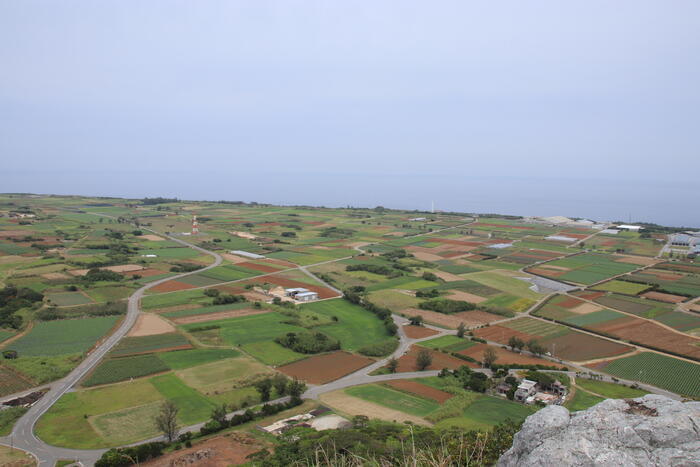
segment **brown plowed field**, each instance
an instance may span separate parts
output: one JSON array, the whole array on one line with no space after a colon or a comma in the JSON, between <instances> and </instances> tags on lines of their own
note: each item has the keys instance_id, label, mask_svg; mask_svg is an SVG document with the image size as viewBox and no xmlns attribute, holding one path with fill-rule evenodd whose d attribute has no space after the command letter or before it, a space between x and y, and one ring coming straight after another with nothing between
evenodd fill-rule
<instances>
[{"instance_id":1,"label":"brown plowed field","mask_svg":"<svg viewBox=\"0 0 700 467\"><path fill-rule=\"evenodd\" d=\"M465 301L469 303L478 304L483 302L487 300L487 298L483 297L473 294L457 290L450 290L450 295L447 296L449 299L461 301Z\"/></svg>"},{"instance_id":2,"label":"brown plowed field","mask_svg":"<svg viewBox=\"0 0 700 467\"><path fill-rule=\"evenodd\" d=\"M173 326L158 315L149 313L142 313L138 318L135 324L129 332L127 336L132 337L146 336L170 333L177 331Z\"/></svg>"},{"instance_id":3,"label":"brown plowed field","mask_svg":"<svg viewBox=\"0 0 700 467\"><path fill-rule=\"evenodd\" d=\"M563 275L568 271L558 271L547 269L540 267L527 268L527 272L532 272L530 273L536 274L547 277L558 277Z\"/></svg>"},{"instance_id":4,"label":"brown plowed field","mask_svg":"<svg viewBox=\"0 0 700 467\"><path fill-rule=\"evenodd\" d=\"M441 352L430 349L424 349L429 351L433 358L432 364L426 370L439 370L446 368L454 370L466 365L473 368L477 368L479 366L474 363L457 358ZM417 371L416 360L418 353L423 349L412 346L408 352L398 359L397 373L409 372L413 372Z\"/></svg>"},{"instance_id":5,"label":"brown plowed field","mask_svg":"<svg viewBox=\"0 0 700 467\"><path fill-rule=\"evenodd\" d=\"M504 317L490 313L478 310L472 310L470 311L459 312L452 315L452 316L456 317L464 322L465 326L470 327L480 326L481 325L486 324L503 319Z\"/></svg>"},{"instance_id":6,"label":"brown plowed field","mask_svg":"<svg viewBox=\"0 0 700 467\"><path fill-rule=\"evenodd\" d=\"M653 258L649 258L632 256L625 256L615 260L616 262L632 264L642 266L652 265L660 261ZM613 245L617 242L613 241Z\"/></svg>"},{"instance_id":7,"label":"brown plowed field","mask_svg":"<svg viewBox=\"0 0 700 467\"><path fill-rule=\"evenodd\" d=\"M405 325L407 326L403 326L403 329L408 338L417 339L432 336L439 334L439 332L422 326Z\"/></svg>"},{"instance_id":8,"label":"brown plowed field","mask_svg":"<svg viewBox=\"0 0 700 467\"><path fill-rule=\"evenodd\" d=\"M571 332L569 334L545 341L540 342L549 349L555 350L555 355L565 360L580 361L616 356L632 351L633 347L617 343L579 332Z\"/></svg>"},{"instance_id":9,"label":"brown plowed field","mask_svg":"<svg viewBox=\"0 0 700 467\"><path fill-rule=\"evenodd\" d=\"M587 292L578 294L578 296L584 299L592 301L605 295L605 292L601 292L585 291Z\"/></svg>"},{"instance_id":10,"label":"brown plowed field","mask_svg":"<svg viewBox=\"0 0 700 467\"><path fill-rule=\"evenodd\" d=\"M408 317L417 316L421 316L425 322L448 328L455 330L464 319L453 315L448 315L428 310L422 310L415 308L409 308L400 311L400 313Z\"/></svg>"},{"instance_id":11,"label":"brown plowed field","mask_svg":"<svg viewBox=\"0 0 700 467\"><path fill-rule=\"evenodd\" d=\"M467 349L458 352L459 354L471 357L479 361L483 361L483 355L486 349L491 347L496 353L497 357L496 364L501 364L546 365L554 365L556 364L547 360L521 354L504 349L500 347L486 344L478 344Z\"/></svg>"},{"instance_id":12,"label":"brown plowed field","mask_svg":"<svg viewBox=\"0 0 700 467\"><path fill-rule=\"evenodd\" d=\"M503 326L497 325L491 326L474 330L474 335L483 339L497 342L506 345L511 336L515 336L526 342L527 342L533 339L540 339L540 336L532 335L525 333Z\"/></svg>"},{"instance_id":13,"label":"brown plowed field","mask_svg":"<svg viewBox=\"0 0 700 467\"><path fill-rule=\"evenodd\" d=\"M240 309L238 310L233 310L210 313L188 316L173 319L172 321L178 324L188 324L212 321L222 319L239 317L259 314L271 312L268 310L246 309Z\"/></svg>"},{"instance_id":14,"label":"brown plowed field","mask_svg":"<svg viewBox=\"0 0 700 467\"><path fill-rule=\"evenodd\" d=\"M325 384L345 376L369 365L375 361L369 358L351 354L343 351L337 351L332 353L310 357L284 366L278 367L277 370L291 377L301 379L313 384Z\"/></svg>"},{"instance_id":15,"label":"brown plowed field","mask_svg":"<svg viewBox=\"0 0 700 467\"><path fill-rule=\"evenodd\" d=\"M641 295L641 296L646 298L660 301L668 303L680 303L688 299L687 297L676 295L669 294L658 292L647 292Z\"/></svg>"},{"instance_id":16,"label":"brown plowed field","mask_svg":"<svg viewBox=\"0 0 700 467\"><path fill-rule=\"evenodd\" d=\"M602 323L592 328L617 336L620 339L636 342L683 355L700 358L700 339L690 337L680 333L674 332L652 322L641 319L630 317L626 319L618 319Z\"/></svg>"},{"instance_id":17,"label":"brown plowed field","mask_svg":"<svg viewBox=\"0 0 700 467\"><path fill-rule=\"evenodd\" d=\"M167 273L166 272L161 270L150 268L146 269L144 269L136 271L129 271L122 273L125 275L131 276L138 275L142 277L148 277L163 274Z\"/></svg>"},{"instance_id":18,"label":"brown plowed field","mask_svg":"<svg viewBox=\"0 0 700 467\"><path fill-rule=\"evenodd\" d=\"M181 282L173 280L167 281L156 286L151 289L156 292L170 292L195 288L195 286Z\"/></svg>"},{"instance_id":19,"label":"brown plowed field","mask_svg":"<svg viewBox=\"0 0 700 467\"><path fill-rule=\"evenodd\" d=\"M455 396L449 393L415 381L405 380L395 380L386 382L385 385L400 391L406 392L430 399L440 403L442 403Z\"/></svg>"},{"instance_id":20,"label":"brown plowed field","mask_svg":"<svg viewBox=\"0 0 700 467\"><path fill-rule=\"evenodd\" d=\"M586 303L585 301L579 300L575 298L569 298L565 300L556 304L555 306L566 308L573 308L577 307Z\"/></svg>"}]
</instances>

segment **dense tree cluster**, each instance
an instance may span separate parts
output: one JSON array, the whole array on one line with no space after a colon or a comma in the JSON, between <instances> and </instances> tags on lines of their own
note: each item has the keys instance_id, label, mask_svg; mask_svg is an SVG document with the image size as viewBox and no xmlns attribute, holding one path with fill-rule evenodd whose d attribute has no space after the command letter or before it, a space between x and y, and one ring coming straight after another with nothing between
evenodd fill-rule
<instances>
[{"instance_id":1,"label":"dense tree cluster","mask_svg":"<svg viewBox=\"0 0 700 467\"><path fill-rule=\"evenodd\" d=\"M29 288L19 288L9 285L0 290L0 327L6 327L18 329L22 326L22 318L15 313L22 308L28 307L35 303L43 301L44 295Z\"/></svg>"},{"instance_id":2,"label":"dense tree cluster","mask_svg":"<svg viewBox=\"0 0 700 467\"><path fill-rule=\"evenodd\" d=\"M340 343L339 341L320 332L314 332L305 331L301 332L290 332L282 336L276 338L275 341L281 345L299 353L310 354L331 351L340 349Z\"/></svg>"},{"instance_id":3,"label":"dense tree cluster","mask_svg":"<svg viewBox=\"0 0 700 467\"><path fill-rule=\"evenodd\" d=\"M449 314L472 310L478 308L474 304L464 301L445 299L433 299L418 304L420 309L435 311L440 313Z\"/></svg>"}]
</instances>

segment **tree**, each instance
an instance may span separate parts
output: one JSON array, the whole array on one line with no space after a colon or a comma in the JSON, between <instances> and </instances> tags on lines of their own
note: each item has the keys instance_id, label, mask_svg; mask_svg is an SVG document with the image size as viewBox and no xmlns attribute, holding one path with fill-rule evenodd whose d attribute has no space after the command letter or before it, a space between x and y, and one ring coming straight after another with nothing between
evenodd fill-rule
<instances>
[{"instance_id":1,"label":"tree","mask_svg":"<svg viewBox=\"0 0 700 467\"><path fill-rule=\"evenodd\" d=\"M397 371L398 365L398 361L397 359L392 357L388 362L387 365L387 369L388 369L390 373L394 373Z\"/></svg>"},{"instance_id":2,"label":"tree","mask_svg":"<svg viewBox=\"0 0 700 467\"><path fill-rule=\"evenodd\" d=\"M423 371L429 367L432 363L433 358L430 352L426 349L419 350L416 360L416 366L419 371Z\"/></svg>"},{"instance_id":3,"label":"tree","mask_svg":"<svg viewBox=\"0 0 700 467\"><path fill-rule=\"evenodd\" d=\"M409 318L410 324L416 326L422 326L423 324L423 317L421 316L414 316Z\"/></svg>"},{"instance_id":4,"label":"tree","mask_svg":"<svg viewBox=\"0 0 700 467\"><path fill-rule=\"evenodd\" d=\"M495 351L492 347L488 347L484 352L483 357L483 363L485 367L490 368L495 362L498 358L498 357Z\"/></svg>"},{"instance_id":5,"label":"tree","mask_svg":"<svg viewBox=\"0 0 700 467\"><path fill-rule=\"evenodd\" d=\"M272 383L278 396L284 396L287 392L287 379L284 375L277 373L273 378Z\"/></svg>"},{"instance_id":6,"label":"tree","mask_svg":"<svg viewBox=\"0 0 700 467\"><path fill-rule=\"evenodd\" d=\"M461 321L457 328L457 337L462 338L463 338L466 330L466 327L464 323L462 322Z\"/></svg>"},{"instance_id":7,"label":"tree","mask_svg":"<svg viewBox=\"0 0 700 467\"><path fill-rule=\"evenodd\" d=\"M546 352L546 348L544 346L540 345L538 341L536 339L532 339L527 343L527 347L529 351L536 355L540 355L545 353Z\"/></svg>"},{"instance_id":8,"label":"tree","mask_svg":"<svg viewBox=\"0 0 700 467\"><path fill-rule=\"evenodd\" d=\"M226 418L228 406L225 403L215 407L212 411L211 418L222 426L226 426L227 422Z\"/></svg>"},{"instance_id":9,"label":"tree","mask_svg":"<svg viewBox=\"0 0 700 467\"><path fill-rule=\"evenodd\" d=\"M287 391L290 396L292 401L297 402L301 402L301 396L306 390L306 384L301 381L297 379L295 379L291 381L290 380Z\"/></svg>"},{"instance_id":10,"label":"tree","mask_svg":"<svg viewBox=\"0 0 700 467\"><path fill-rule=\"evenodd\" d=\"M172 442L177 436L178 431L177 424L178 407L171 401L166 399L161 406L160 413L156 416L155 421L157 428L162 431L169 442Z\"/></svg>"},{"instance_id":11,"label":"tree","mask_svg":"<svg viewBox=\"0 0 700 467\"><path fill-rule=\"evenodd\" d=\"M510 346L511 350L520 349L524 346L524 342L519 338L514 335L509 338L508 342L508 346Z\"/></svg>"},{"instance_id":12,"label":"tree","mask_svg":"<svg viewBox=\"0 0 700 467\"><path fill-rule=\"evenodd\" d=\"M266 402L270 400L270 394L272 387L272 380L269 378L265 378L255 383L255 389L259 392L262 402Z\"/></svg>"}]
</instances>

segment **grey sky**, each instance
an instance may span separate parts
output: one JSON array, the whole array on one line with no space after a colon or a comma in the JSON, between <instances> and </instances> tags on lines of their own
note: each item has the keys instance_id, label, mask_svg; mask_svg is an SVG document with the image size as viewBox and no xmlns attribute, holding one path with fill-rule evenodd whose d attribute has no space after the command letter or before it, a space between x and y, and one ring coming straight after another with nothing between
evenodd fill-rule
<instances>
[{"instance_id":1,"label":"grey sky","mask_svg":"<svg viewBox=\"0 0 700 467\"><path fill-rule=\"evenodd\" d=\"M0 0L0 151L4 173L0 190L136 196L170 194L192 198L237 199L318 204L360 204L426 208L411 201L419 185L447 209L490 210L489 200L459 200L460 184L504 191L511 187L510 176L527 185L535 199L527 207L516 194L509 212L538 214L538 204L552 193L547 181L559 178L579 184L596 181L615 197L610 181L635 189L664 195L664 185L673 186L689 199L650 215L640 205L597 216L616 216L631 210L639 218L700 225L697 212L687 213L700 197L697 180L700 169L700 2L694 1L400 1L60 1ZM571 197L569 215L588 215L586 193L580 188Z\"/></svg>"}]
</instances>

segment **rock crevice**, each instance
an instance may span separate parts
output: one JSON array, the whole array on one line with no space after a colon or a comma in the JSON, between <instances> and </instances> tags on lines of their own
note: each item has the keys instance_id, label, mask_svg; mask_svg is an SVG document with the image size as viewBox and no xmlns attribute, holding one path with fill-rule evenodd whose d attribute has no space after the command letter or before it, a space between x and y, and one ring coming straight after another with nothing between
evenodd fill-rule
<instances>
[{"instance_id":1,"label":"rock crevice","mask_svg":"<svg viewBox=\"0 0 700 467\"><path fill-rule=\"evenodd\" d=\"M700 402L681 402L657 395L648 395L641 398L628 400L607 400L587 410L573 413L560 406L549 406L528 417L521 430L514 438L513 446L499 460L498 467L559 466L700 466L700 436L697 431L700 424Z\"/></svg>"}]
</instances>

